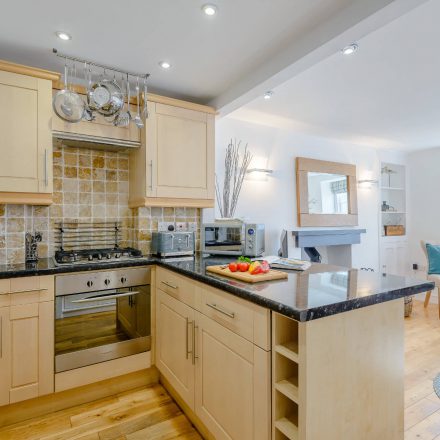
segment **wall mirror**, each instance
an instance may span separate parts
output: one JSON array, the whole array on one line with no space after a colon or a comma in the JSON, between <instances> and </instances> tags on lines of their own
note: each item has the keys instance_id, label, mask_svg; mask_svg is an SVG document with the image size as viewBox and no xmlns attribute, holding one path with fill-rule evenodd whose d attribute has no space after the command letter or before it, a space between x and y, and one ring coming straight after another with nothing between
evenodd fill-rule
<instances>
[{"instance_id":1,"label":"wall mirror","mask_svg":"<svg viewBox=\"0 0 440 440\"><path fill-rule=\"evenodd\" d=\"M299 226L354 226L358 224L356 177L356 165L297 157L296 162L298 219Z\"/></svg>"}]
</instances>

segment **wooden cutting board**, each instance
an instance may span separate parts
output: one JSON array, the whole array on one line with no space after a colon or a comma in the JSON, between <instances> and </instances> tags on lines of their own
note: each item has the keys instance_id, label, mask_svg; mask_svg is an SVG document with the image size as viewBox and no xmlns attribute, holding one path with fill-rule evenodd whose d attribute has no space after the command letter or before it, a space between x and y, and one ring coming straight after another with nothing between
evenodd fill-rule
<instances>
[{"instance_id":1,"label":"wooden cutting board","mask_svg":"<svg viewBox=\"0 0 440 440\"><path fill-rule=\"evenodd\" d=\"M250 283L254 283L266 281L285 279L288 277L288 273L276 270L271 270L265 274L261 274L253 275L248 272L231 272L227 266L226 269L224 265L218 265L214 266L207 266L206 270L213 273L236 279L242 281Z\"/></svg>"}]
</instances>

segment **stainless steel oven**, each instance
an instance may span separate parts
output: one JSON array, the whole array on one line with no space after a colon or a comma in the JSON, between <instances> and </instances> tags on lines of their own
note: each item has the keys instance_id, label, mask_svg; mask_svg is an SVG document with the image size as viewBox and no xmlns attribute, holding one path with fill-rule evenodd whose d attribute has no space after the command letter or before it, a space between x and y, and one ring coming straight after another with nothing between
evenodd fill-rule
<instances>
[{"instance_id":1,"label":"stainless steel oven","mask_svg":"<svg viewBox=\"0 0 440 440\"><path fill-rule=\"evenodd\" d=\"M151 314L150 269L146 267L86 272L56 276L55 327L55 369L57 373L147 351L151 349Z\"/></svg>"}]
</instances>

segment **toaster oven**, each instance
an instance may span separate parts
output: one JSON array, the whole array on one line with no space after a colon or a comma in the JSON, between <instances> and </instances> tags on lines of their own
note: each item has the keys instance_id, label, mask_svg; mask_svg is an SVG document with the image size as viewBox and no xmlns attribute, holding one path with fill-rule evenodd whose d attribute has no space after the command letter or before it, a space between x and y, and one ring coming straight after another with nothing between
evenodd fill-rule
<instances>
[{"instance_id":1,"label":"toaster oven","mask_svg":"<svg viewBox=\"0 0 440 440\"><path fill-rule=\"evenodd\" d=\"M263 224L236 222L217 222L211 223L203 224L201 230L201 252L213 255L223 255L257 257L261 256L265 250L265 228Z\"/></svg>"}]
</instances>

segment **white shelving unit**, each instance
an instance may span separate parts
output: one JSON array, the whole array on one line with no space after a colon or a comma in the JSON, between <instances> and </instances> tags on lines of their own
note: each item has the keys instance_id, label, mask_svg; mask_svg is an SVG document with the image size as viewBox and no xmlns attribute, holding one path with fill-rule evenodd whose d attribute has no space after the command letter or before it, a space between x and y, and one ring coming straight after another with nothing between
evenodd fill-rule
<instances>
[{"instance_id":1,"label":"white shelving unit","mask_svg":"<svg viewBox=\"0 0 440 440\"><path fill-rule=\"evenodd\" d=\"M383 272L399 275L407 275L409 271L407 255L407 218L406 169L405 165L397 164L386 162L382 162L381 167L380 194L380 267ZM400 225L404 227L404 235L392 236L385 234L385 225ZM384 202L389 206L389 210L383 211Z\"/></svg>"}]
</instances>

